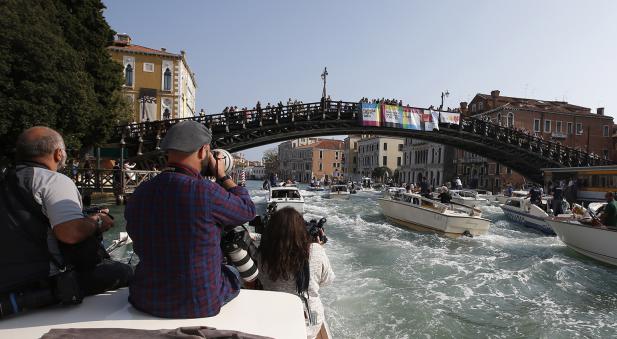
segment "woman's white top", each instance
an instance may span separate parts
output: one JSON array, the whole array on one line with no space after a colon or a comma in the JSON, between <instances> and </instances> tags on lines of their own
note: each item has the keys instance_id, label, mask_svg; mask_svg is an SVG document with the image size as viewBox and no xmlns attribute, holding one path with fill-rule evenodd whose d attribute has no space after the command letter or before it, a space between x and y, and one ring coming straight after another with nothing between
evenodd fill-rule
<instances>
[{"instance_id":1,"label":"woman's white top","mask_svg":"<svg viewBox=\"0 0 617 339\"><path fill-rule=\"evenodd\" d=\"M328 258L322 245L316 243L312 243L310 248L309 265L309 271L310 273L308 291L308 305L316 320L314 325L309 325L307 319L307 337L312 339L316 337L325 319L323 305L320 299L319 289L333 281L335 277ZM295 277L288 280L282 280L280 279L275 282L271 281L260 264L258 278L262 284L265 290L280 291L297 295Z\"/></svg>"}]
</instances>

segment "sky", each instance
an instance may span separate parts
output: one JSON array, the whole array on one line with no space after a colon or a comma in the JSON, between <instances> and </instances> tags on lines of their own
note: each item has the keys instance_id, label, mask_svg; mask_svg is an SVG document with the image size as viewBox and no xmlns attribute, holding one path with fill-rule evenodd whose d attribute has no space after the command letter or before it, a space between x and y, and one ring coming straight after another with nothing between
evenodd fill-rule
<instances>
[{"instance_id":1,"label":"sky","mask_svg":"<svg viewBox=\"0 0 617 339\"><path fill-rule=\"evenodd\" d=\"M103 15L116 32L129 34L135 44L177 53L184 49L190 67L197 79L196 107L217 114L230 105L253 107L258 99L264 104L285 101L289 98L310 102L320 101L322 88L321 71L328 66L327 91L333 100L356 101L362 97L377 98L396 98L417 107L439 106L442 92L450 92L443 107L458 107L461 101L470 101L476 93L488 93L497 88L501 95L563 101L590 108L605 107L605 115L617 116L617 1L609 0L490 0L459 1L455 0L414 1L410 0L318 0L304 1L282 0L185 0L181 1L121 0L102 0L107 7ZM259 160L263 151L275 144L244 151L248 159Z\"/></svg>"}]
</instances>

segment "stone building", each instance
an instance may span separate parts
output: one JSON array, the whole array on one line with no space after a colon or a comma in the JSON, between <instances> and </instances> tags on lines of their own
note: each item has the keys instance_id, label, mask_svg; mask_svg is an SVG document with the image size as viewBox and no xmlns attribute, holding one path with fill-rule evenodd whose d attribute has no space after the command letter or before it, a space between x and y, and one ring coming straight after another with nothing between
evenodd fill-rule
<instances>
[{"instance_id":1,"label":"stone building","mask_svg":"<svg viewBox=\"0 0 617 339\"><path fill-rule=\"evenodd\" d=\"M405 138L403 149L403 163L399 171L399 177L398 179L400 183L420 183L422 176L426 177L429 183L435 187L442 185L450 181L456 177L456 172L454 162L455 149L451 147L418 139Z\"/></svg>"},{"instance_id":2,"label":"stone building","mask_svg":"<svg viewBox=\"0 0 617 339\"><path fill-rule=\"evenodd\" d=\"M494 90L489 94L478 94L468 103L460 103L464 115L487 120L499 125L515 128L526 133L549 140L612 160L617 160L616 142L617 138L616 132L617 128L612 117L604 115L604 108L598 108L594 114L590 108L575 105L562 101L553 101L502 96L499 90ZM456 155L457 173L468 186L498 191L508 183L521 187L525 182L525 178L520 174L478 155L473 155L458 149Z\"/></svg>"},{"instance_id":3,"label":"stone building","mask_svg":"<svg viewBox=\"0 0 617 339\"><path fill-rule=\"evenodd\" d=\"M394 173L402 164L402 158L404 139L402 138L377 136L368 136L357 141L358 151L357 150L358 164L358 171L361 176L366 177L371 177L373 170L379 167L388 167Z\"/></svg>"},{"instance_id":4,"label":"stone building","mask_svg":"<svg viewBox=\"0 0 617 339\"><path fill-rule=\"evenodd\" d=\"M340 140L336 140L313 138L303 138L284 142L280 144L278 148L279 166L279 178L283 180L290 179L307 183L311 181L313 177L320 180L342 178L343 174L342 170L344 162L344 143Z\"/></svg>"},{"instance_id":5,"label":"stone building","mask_svg":"<svg viewBox=\"0 0 617 339\"><path fill-rule=\"evenodd\" d=\"M123 92L133 108L135 122L191 117L196 114L195 107L196 80L187 63L185 52L181 50L180 54L170 53L163 48L159 50L133 44L129 35L123 34L118 34L112 46L107 47L111 58L122 65L125 82L123 86Z\"/></svg>"}]
</instances>

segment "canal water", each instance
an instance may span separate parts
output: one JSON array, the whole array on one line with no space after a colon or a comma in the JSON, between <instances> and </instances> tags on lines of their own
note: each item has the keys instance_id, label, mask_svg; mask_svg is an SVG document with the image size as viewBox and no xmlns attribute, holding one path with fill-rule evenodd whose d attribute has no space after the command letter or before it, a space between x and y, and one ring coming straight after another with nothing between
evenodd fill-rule
<instances>
[{"instance_id":1,"label":"canal water","mask_svg":"<svg viewBox=\"0 0 617 339\"><path fill-rule=\"evenodd\" d=\"M322 297L326 310L326 317L334 338L528 338L617 337L617 269L579 255L554 237L548 237L508 221L498 207L484 207L483 215L493 221L489 233L480 237L452 239L432 234L418 233L394 226L384 219L377 202L378 195L371 192L361 192L344 201L324 199L319 192L306 191L306 218L327 217L326 231L329 240L325 247L336 275L335 283L322 289ZM250 182L248 186L259 211L265 208L265 191L261 190L261 182ZM122 207L110 206L118 225L107 237L106 242L123 228Z\"/></svg>"}]
</instances>

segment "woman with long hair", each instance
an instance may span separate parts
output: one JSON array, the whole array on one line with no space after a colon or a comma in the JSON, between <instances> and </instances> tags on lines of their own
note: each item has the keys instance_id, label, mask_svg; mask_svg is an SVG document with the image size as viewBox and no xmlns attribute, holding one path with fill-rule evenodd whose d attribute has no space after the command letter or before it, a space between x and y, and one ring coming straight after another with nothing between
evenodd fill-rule
<instances>
[{"instance_id":1,"label":"woman with long hair","mask_svg":"<svg viewBox=\"0 0 617 339\"><path fill-rule=\"evenodd\" d=\"M294 208L287 207L279 210L272 215L262 235L259 250L259 279L265 290L280 291L298 295L303 301L305 309L305 316L307 323L307 338L316 338L325 322L324 311L319 295L320 287L330 283L335 277L324 249L319 242L313 242L306 229L303 217Z\"/></svg>"}]
</instances>

